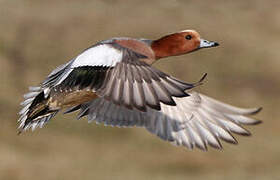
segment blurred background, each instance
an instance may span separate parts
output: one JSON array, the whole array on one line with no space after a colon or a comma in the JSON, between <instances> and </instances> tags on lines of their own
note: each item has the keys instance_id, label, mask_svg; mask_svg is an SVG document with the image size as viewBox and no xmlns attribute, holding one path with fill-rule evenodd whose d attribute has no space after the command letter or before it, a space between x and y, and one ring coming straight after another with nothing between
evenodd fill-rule
<instances>
[{"instance_id":1,"label":"blurred background","mask_svg":"<svg viewBox=\"0 0 280 180\"><path fill-rule=\"evenodd\" d=\"M0 0L0 145L0 179L10 180L55 179L154 179L233 179L276 179L280 177L279 108L280 74L280 1L254 0L237 0L233 1L213 0L209 1L183 0L136 0L132 1L120 0L105 0L101 1L87 0L80 1L74 0L45 1L41 0ZM224 144L224 151L211 150L204 152L198 150L190 151L182 147L176 147L159 139L142 128L130 128L126 129L106 127L102 125L88 124L85 119L77 121L74 114L56 117L44 128L17 136L16 132L19 107L23 94L28 91L28 86L39 84L52 69L76 56L84 49L98 41L118 36L156 39L163 35L186 29L197 29L203 38L219 42L221 46L178 57L171 57L163 61L157 62L155 66L176 77L188 82L195 82L207 71L208 76L204 83L197 90L210 96L241 107L264 107L263 111L255 117L264 121L262 125L247 128L253 133L252 137L236 137L239 141L239 146Z\"/></svg>"}]
</instances>

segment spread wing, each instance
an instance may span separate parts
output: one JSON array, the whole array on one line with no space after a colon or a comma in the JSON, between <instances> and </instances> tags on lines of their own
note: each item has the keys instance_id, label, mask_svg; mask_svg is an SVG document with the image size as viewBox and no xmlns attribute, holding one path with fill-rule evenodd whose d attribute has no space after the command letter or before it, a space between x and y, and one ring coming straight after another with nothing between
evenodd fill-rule
<instances>
[{"instance_id":1,"label":"spread wing","mask_svg":"<svg viewBox=\"0 0 280 180\"><path fill-rule=\"evenodd\" d=\"M201 83L202 80L197 83L192 84L183 82L162 72L139 60L139 58L148 58L129 49L120 47L113 44L100 44L86 50L82 53L69 64L59 69L66 69L67 73L61 73L61 71L55 71L50 75L45 83L46 84L56 80L56 85L61 91L69 89L82 89L86 88L95 92L98 96L103 97L117 105L132 109L137 109L145 112L147 107L158 110L161 108L160 103L175 106L176 104L173 98L178 97L185 97L189 95L184 90L190 89Z\"/></svg>"},{"instance_id":2,"label":"spread wing","mask_svg":"<svg viewBox=\"0 0 280 180\"><path fill-rule=\"evenodd\" d=\"M115 67L109 70L105 79L102 87L97 90L97 94L102 97L112 102L117 105L124 106L127 108L131 109L135 108L141 111L146 111L147 107L158 110L161 108L160 103L168 105L175 106L176 104L173 98L176 97L183 97L190 96L184 91L192 88L201 82L193 84L185 83L166 74L150 66L143 62L141 62L136 59L132 62L127 62L125 61L117 63Z\"/></svg>"},{"instance_id":3,"label":"spread wing","mask_svg":"<svg viewBox=\"0 0 280 180\"><path fill-rule=\"evenodd\" d=\"M207 150L207 144L218 149L222 148L220 140L235 144L237 143L236 139L232 136L232 133L248 136L251 133L240 125L251 125L261 123L259 121L247 116L252 115L260 111L260 108L246 109L238 108L221 102L201 94L195 92L191 92L189 97L177 98L173 98L177 106L171 106L161 103L161 110L159 111L149 108L147 108L147 112L143 112L135 110L131 110L113 103L103 98L99 98L91 102L74 107L68 110L67 113L80 109L79 118L87 115L89 122L94 121L107 125L123 127L129 127L134 126L145 127L150 132L165 140L172 142L177 145L182 145L191 149L197 147L203 150Z\"/></svg>"}]
</instances>

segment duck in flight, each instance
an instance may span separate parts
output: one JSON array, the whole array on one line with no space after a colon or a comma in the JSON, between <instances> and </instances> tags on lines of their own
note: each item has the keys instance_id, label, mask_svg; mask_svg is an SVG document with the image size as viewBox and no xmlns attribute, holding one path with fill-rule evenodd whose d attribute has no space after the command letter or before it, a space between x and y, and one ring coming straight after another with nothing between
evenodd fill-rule
<instances>
[{"instance_id":1,"label":"duck in flight","mask_svg":"<svg viewBox=\"0 0 280 180\"><path fill-rule=\"evenodd\" d=\"M93 121L107 125L122 127L144 127L150 132L167 141L192 149L196 147L206 151L208 145L218 149L222 148L220 140L230 143L238 144L232 133L248 136L250 132L241 125L253 125L261 122L249 116L261 111L261 108L244 109L232 106L216 100L192 90L197 86L202 84L205 74L200 81L194 83L186 83L151 66L155 62L161 58L186 54L200 49L218 46L218 43L205 40L194 30L185 30L180 32L167 35L156 40L125 38L117 38L101 41L85 50L75 58L53 70L39 86L29 88L30 92L24 95L25 100L20 104L24 107L19 113L19 133L26 130L43 126L62 109L67 109L64 113L68 113L79 110L78 119L86 115L89 122Z\"/></svg>"}]
</instances>

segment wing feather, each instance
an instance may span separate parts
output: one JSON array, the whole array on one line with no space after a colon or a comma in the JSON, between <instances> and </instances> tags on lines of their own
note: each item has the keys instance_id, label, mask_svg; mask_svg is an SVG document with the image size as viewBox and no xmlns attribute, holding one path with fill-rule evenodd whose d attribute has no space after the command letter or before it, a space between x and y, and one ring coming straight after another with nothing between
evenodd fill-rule
<instances>
[{"instance_id":1,"label":"wing feather","mask_svg":"<svg viewBox=\"0 0 280 180\"><path fill-rule=\"evenodd\" d=\"M131 126L145 127L150 132L164 140L169 141L176 145L182 145L190 149L196 147L202 150L207 150L207 145L220 150L222 147L220 140L234 144L238 144L232 133L248 136L250 132L242 127L243 124L248 125L256 124L258 121L250 117L244 116L253 112L253 109L244 109L235 107L207 97L207 96L194 92L190 92L188 97L175 97L174 100L177 106L171 106L161 103L161 108L159 111L148 107L146 112L129 109L111 102L104 98L99 98L81 107L82 114L87 111L89 121L91 121L95 118L98 123L103 123L107 125L122 127L133 127Z\"/></svg>"},{"instance_id":2,"label":"wing feather","mask_svg":"<svg viewBox=\"0 0 280 180\"><path fill-rule=\"evenodd\" d=\"M108 100L113 102L118 105L126 107L130 109L136 109L141 111L146 112L147 107L158 110L161 108L160 103L171 105L175 106L176 104L173 99L173 97L185 97L189 95L184 90L190 89L194 87L200 83L189 84L191 83L185 83L174 78L156 69L141 61L139 61L137 53L127 50L128 51L123 50L123 57L122 61L117 62L115 65L107 74L102 88L96 90L96 92L100 97L104 97ZM122 95L119 94L121 89Z\"/></svg>"}]
</instances>

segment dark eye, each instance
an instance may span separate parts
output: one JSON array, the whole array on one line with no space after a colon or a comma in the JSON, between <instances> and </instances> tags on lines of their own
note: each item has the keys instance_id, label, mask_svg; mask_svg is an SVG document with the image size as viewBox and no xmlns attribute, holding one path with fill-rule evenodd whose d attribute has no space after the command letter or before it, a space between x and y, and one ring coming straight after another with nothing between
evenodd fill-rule
<instances>
[{"instance_id":1,"label":"dark eye","mask_svg":"<svg viewBox=\"0 0 280 180\"><path fill-rule=\"evenodd\" d=\"M190 40L192 39L192 36L191 35L187 35L186 37L185 35L185 39Z\"/></svg>"}]
</instances>

